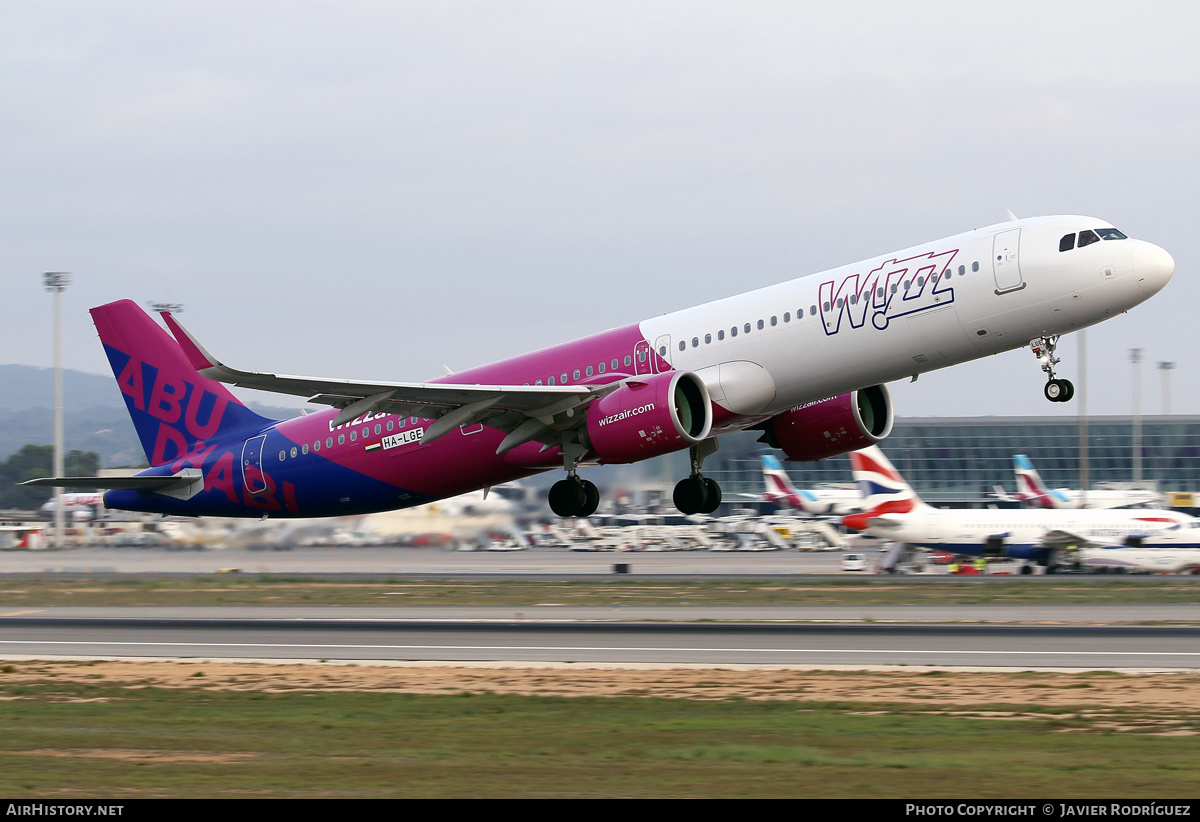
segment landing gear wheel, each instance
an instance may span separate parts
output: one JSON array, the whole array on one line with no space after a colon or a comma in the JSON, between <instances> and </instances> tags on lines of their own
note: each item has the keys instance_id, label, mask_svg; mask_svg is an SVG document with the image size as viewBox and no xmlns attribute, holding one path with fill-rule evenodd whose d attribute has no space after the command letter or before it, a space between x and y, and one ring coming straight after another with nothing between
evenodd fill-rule
<instances>
[{"instance_id":1,"label":"landing gear wheel","mask_svg":"<svg viewBox=\"0 0 1200 822\"><path fill-rule=\"evenodd\" d=\"M576 517L586 501L586 492L581 481L573 477L553 483L548 496L548 500L551 510L560 517Z\"/></svg>"},{"instance_id":2,"label":"landing gear wheel","mask_svg":"<svg viewBox=\"0 0 1200 822\"><path fill-rule=\"evenodd\" d=\"M708 502L707 491L703 478L698 476L692 476L679 481L675 487L673 494L673 500L678 510L685 515L690 515L701 513L705 508Z\"/></svg>"},{"instance_id":3,"label":"landing gear wheel","mask_svg":"<svg viewBox=\"0 0 1200 822\"><path fill-rule=\"evenodd\" d=\"M1057 379L1053 379L1048 381L1044 389L1044 395L1049 401L1056 402L1064 402L1073 397L1074 391L1073 385L1067 380Z\"/></svg>"},{"instance_id":4,"label":"landing gear wheel","mask_svg":"<svg viewBox=\"0 0 1200 822\"><path fill-rule=\"evenodd\" d=\"M703 482L706 494L706 504L700 513L709 514L714 513L720 505L722 500L722 493L719 484L714 480L710 478L704 478Z\"/></svg>"},{"instance_id":5,"label":"landing gear wheel","mask_svg":"<svg viewBox=\"0 0 1200 822\"><path fill-rule=\"evenodd\" d=\"M581 480L580 484L583 490L585 498L583 503L574 516L581 517L588 517L595 513L598 507L600 500L600 495L597 486L593 483L587 480Z\"/></svg>"},{"instance_id":6,"label":"landing gear wheel","mask_svg":"<svg viewBox=\"0 0 1200 822\"><path fill-rule=\"evenodd\" d=\"M572 476L553 484L547 499L553 512L560 517L587 517L595 513L600 501L599 491L594 483Z\"/></svg>"}]
</instances>

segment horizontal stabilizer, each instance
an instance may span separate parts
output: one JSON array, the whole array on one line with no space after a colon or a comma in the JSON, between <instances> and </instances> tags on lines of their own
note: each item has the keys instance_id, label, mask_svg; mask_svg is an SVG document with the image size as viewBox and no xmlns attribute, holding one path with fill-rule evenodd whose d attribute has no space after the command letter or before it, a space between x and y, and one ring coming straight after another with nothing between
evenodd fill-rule
<instances>
[{"instance_id":1,"label":"horizontal stabilizer","mask_svg":"<svg viewBox=\"0 0 1200 822\"><path fill-rule=\"evenodd\" d=\"M176 475L160 476L94 477L58 477L33 479L19 484L26 486L61 487L82 488L92 490L129 490L164 493L186 489L191 485L202 479L200 469L185 469Z\"/></svg>"}]
</instances>

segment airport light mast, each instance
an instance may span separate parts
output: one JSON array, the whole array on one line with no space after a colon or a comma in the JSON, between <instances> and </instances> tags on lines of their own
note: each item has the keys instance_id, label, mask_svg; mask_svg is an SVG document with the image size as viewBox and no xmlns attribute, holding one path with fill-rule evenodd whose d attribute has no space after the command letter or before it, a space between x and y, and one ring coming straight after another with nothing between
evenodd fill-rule
<instances>
[{"instance_id":1,"label":"airport light mast","mask_svg":"<svg viewBox=\"0 0 1200 822\"><path fill-rule=\"evenodd\" d=\"M1160 361L1157 366L1162 373L1162 413L1165 415L1171 415L1170 386L1170 373L1176 366L1176 362L1166 361Z\"/></svg>"},{"instance_id":2,"label":"airport light mast","mask_svg":"<svg viewBox=\"0 0 1200 822\"><path fill-rule=\"evenodd\" d=\"M1139 487L1142 479L1141 452L1141 422L1140 399L1140 366L1144 349L1138 348L1129 349L1130 362L1133 366L1132 399L1133 453L1132 451L1133 480Z\"/></svg>"},{"instance_id":3,"label":"airport light mast","mask_svg":"<svg viewBox=\"0 0 1200 822\"><path fill-rule=\"evenodd\" d=\"M54 295L53 320L53 347L55 402L54 411L54 431L53 466L54 476L59 477L64 476L63 435L63 394L61 360L61 294L71 282L70 272L47 272L42 275L45 288ZM64 536L63 529L64 518L63 501L63 488L55 487L55 547L62 549Z\"/></svg>"}]
</instances>

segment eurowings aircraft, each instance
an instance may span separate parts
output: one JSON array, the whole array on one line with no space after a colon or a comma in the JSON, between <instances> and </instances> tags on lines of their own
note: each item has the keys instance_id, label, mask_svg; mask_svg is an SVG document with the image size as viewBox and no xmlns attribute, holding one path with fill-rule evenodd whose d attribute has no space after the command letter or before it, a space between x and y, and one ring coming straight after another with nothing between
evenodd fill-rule
<instances>
[{"instance_id":1,"label":"eurowings aircraft","mask_svg":"<svg viewBox=\"0 0 1200 822\"><path fill-rule=\"evenodd\" d=\"M850 454L852 470L863 497L863 512L841 518L845 526L877 537L917 547L972 556L1007 557L1034 561L1052 571L1061 555L1076 558L1084 551L1125 546L1134 549L1200 549L1200 522L1187 515L1167 510L1143 509L1094 509L1067 511L1048 509L983 510L977 509L936 509L923 502L876 445Z\"/></svg>"},{"instance_id":2,"label":"eurowings aircraft","mask_svg":"<svg viewBox=\"0 0 1200 822\"><path fill-rule=\"evenodd\" d=\"M102 305L90 311L151 466L136 477L114 480L49 478L33 484L107 489L104 502L111 508L181 515L300 517L366 513L417 505L550 470L567 472L549 491L550 507L560 516L589 516L600 502L597 486L576 476L581 463L628 463L688 448L692 471L675 487L674 502L685 513L712 512L721 500L721 488L700 469L723 433L753 428L791 460L818 460L880 441L892 430L893 411L884 383L1015 348L1032 347L1049 379L1044 394L1053 401L1069 400L1071 384L1056 377L1053 351L1059 335L1103 321L1139 304L1162 289L1175 272L1172 256L1149 242L1129 238L1104 221L1078 215L1013 220L646 320L544 350L421 383L376 382L287 376L231 368L216 359L168 313L163 314L170 336L129 300ZM222 383L300 396L333 409L285 421L267 420L240 403Z\"/></svg>"},{"instance_id":3,"label":"eurowings aircraft","mask_svg":"<svg viewBox=\"0 0 1200 822\"><path fill-rule=\"evenodd\" d=\"M766 490L762 495L742 494L741 496L767 501L782 507L800 510L815 516L840 516L859 510L860 497L857 491L832 488L796 489L779 460L774 455L762 454L761 458L763 474Z\"/></svg>"},{"instance_id":4,"label":"eurowings aircraft","mask_svg":"<svg viewBox=\"0 0 1200 822\"><path fill-rule=\"evenodd\" d=\"M1161 499L1157 493L1143 489L1106 489L1088 490L1085 495L1078 489L1048 489L1027 455L1015 455L1013 459L1018 491L1012 496L1025 504L1039 507L1059 509L1090 508L1117 508L1139 506L1152 506L1160 504Z\"/></svg>"}]
</instances>

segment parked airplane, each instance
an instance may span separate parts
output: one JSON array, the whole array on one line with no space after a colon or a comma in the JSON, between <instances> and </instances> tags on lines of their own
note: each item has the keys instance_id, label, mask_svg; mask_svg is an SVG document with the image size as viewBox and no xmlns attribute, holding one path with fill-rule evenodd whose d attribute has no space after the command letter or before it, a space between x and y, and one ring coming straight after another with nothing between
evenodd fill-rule
<instances>
[{"instance_id":1,"label":"parked airplane","mask_svg":"<svg viewBox=\"0 0 1200 822\"><path fill-rule=\"evenodd\" d=\"M1200 574L1200 551L1189 548L1174 549L1158 548L1138 548L1121 546L1115 548L1085 549L1079 552L1079 561L1083 566L1101 572L1123 573L1128 572L1140 572L1181 574L1185 573Z\"/></svg>"},{"instance_id":2,"label":"parked airplane","mask_svg":"<svg viewBox=\"0 0 1200 822\"><path fill-rule=\"evenodd\" d=\"M1124 546L1141 550L1153 548L1200 549L1200 522L1189 516L1168 510L1142 509L1107 509L1064 511L1049 509L936 509L924 503L878 448L874 446L849 454L853 473L863 497L863 512L841 518L844 525L871 535L912 546L972 556L1009 557L1034 561L1052 571L1064 553L1075 560L1081 551ZM1022 569L1024 574L1031 570L1028 565Z\"/></svg>"},{"instance_id":3,"label":"parked airplane","mask_svg":"<svg viewBox=\"0 0 1200 822\"><path fill-rule=\"evenodd\" d=\"M93 479L88 487L105 488L108 507L181 515L309 517L373 512L415 505L558 468L568 474L549 491L550 506L559 516L589 516L600 502L597 487L575 473L582 463L628 463L688 448L692 471L675 487L674 502L685 514L714 511L722 490L700 470L722 434L751 427L792 460L818 460L877 442L892 430L892 407L883 383L1016 348L1032 347L1048 377L1044 394L1054 402L1070 399L1070 384L1055 374L1054 346L1061 334L1091 325L1134 307L1159 291L1175 272L1170 254L1092 217L1062 216L1014 220L662 316L426 383L387 383L285 376L228 368L211 355L167 312L162 313L174 341L130 300L102 305L91 313L151 466L135 478ZM301 396L335 409L281 422L261 417L240 403L222 383ZM34 485L65 485L62 477L33 481Z\"/></svg>"},{"instance_id":4,"label":"parked airplane","mask_svg":"<svg viewBox=\"0 0 1200 822\"><path fill-rule=\"evenodd\" d=\"M86 521L92 519L98 508L103 505L103 494L96 492L88 492L86 493L65 493L61 494L64 512L74 521ZM57 507L55 497L51 497L40 509L42 513L53 515Z\"/></svg>"},{"instance_id":5,"label":"parked airplane","mask_svg":"<svg viewBox=\"0 0 1200 822\"><path fill-rule=\"evenodd\" d=\"M1143 489L1102 489L1088 490L1085 495L1079 489L1048 489L1027 455L1015 455L1013 459L1017 485L1017 492L1010 496L997 489L997 494L1002 499L1019 501L1024 504L1044 508L1069 509L1085 507L1090 508L1115 508L1139 506L1155 506L1161 504L1161 498L1156 492Z\"/></svg>"},{"instance_id":6,"label":"parked airplane","mask_svg":"<svg viewBox=\"0 0 1200 822\"><path fill-rule=\"evenodd\" d=\"M779 461L774 455L762 454L761 459L766 490L762 495L744 494L740 496L767 501L783 507L799 510L815 516L844 515L859 510L860 497L857 490L830 488L826 487L807 490L796 489Z\"/></svg>"}]
</instances>

